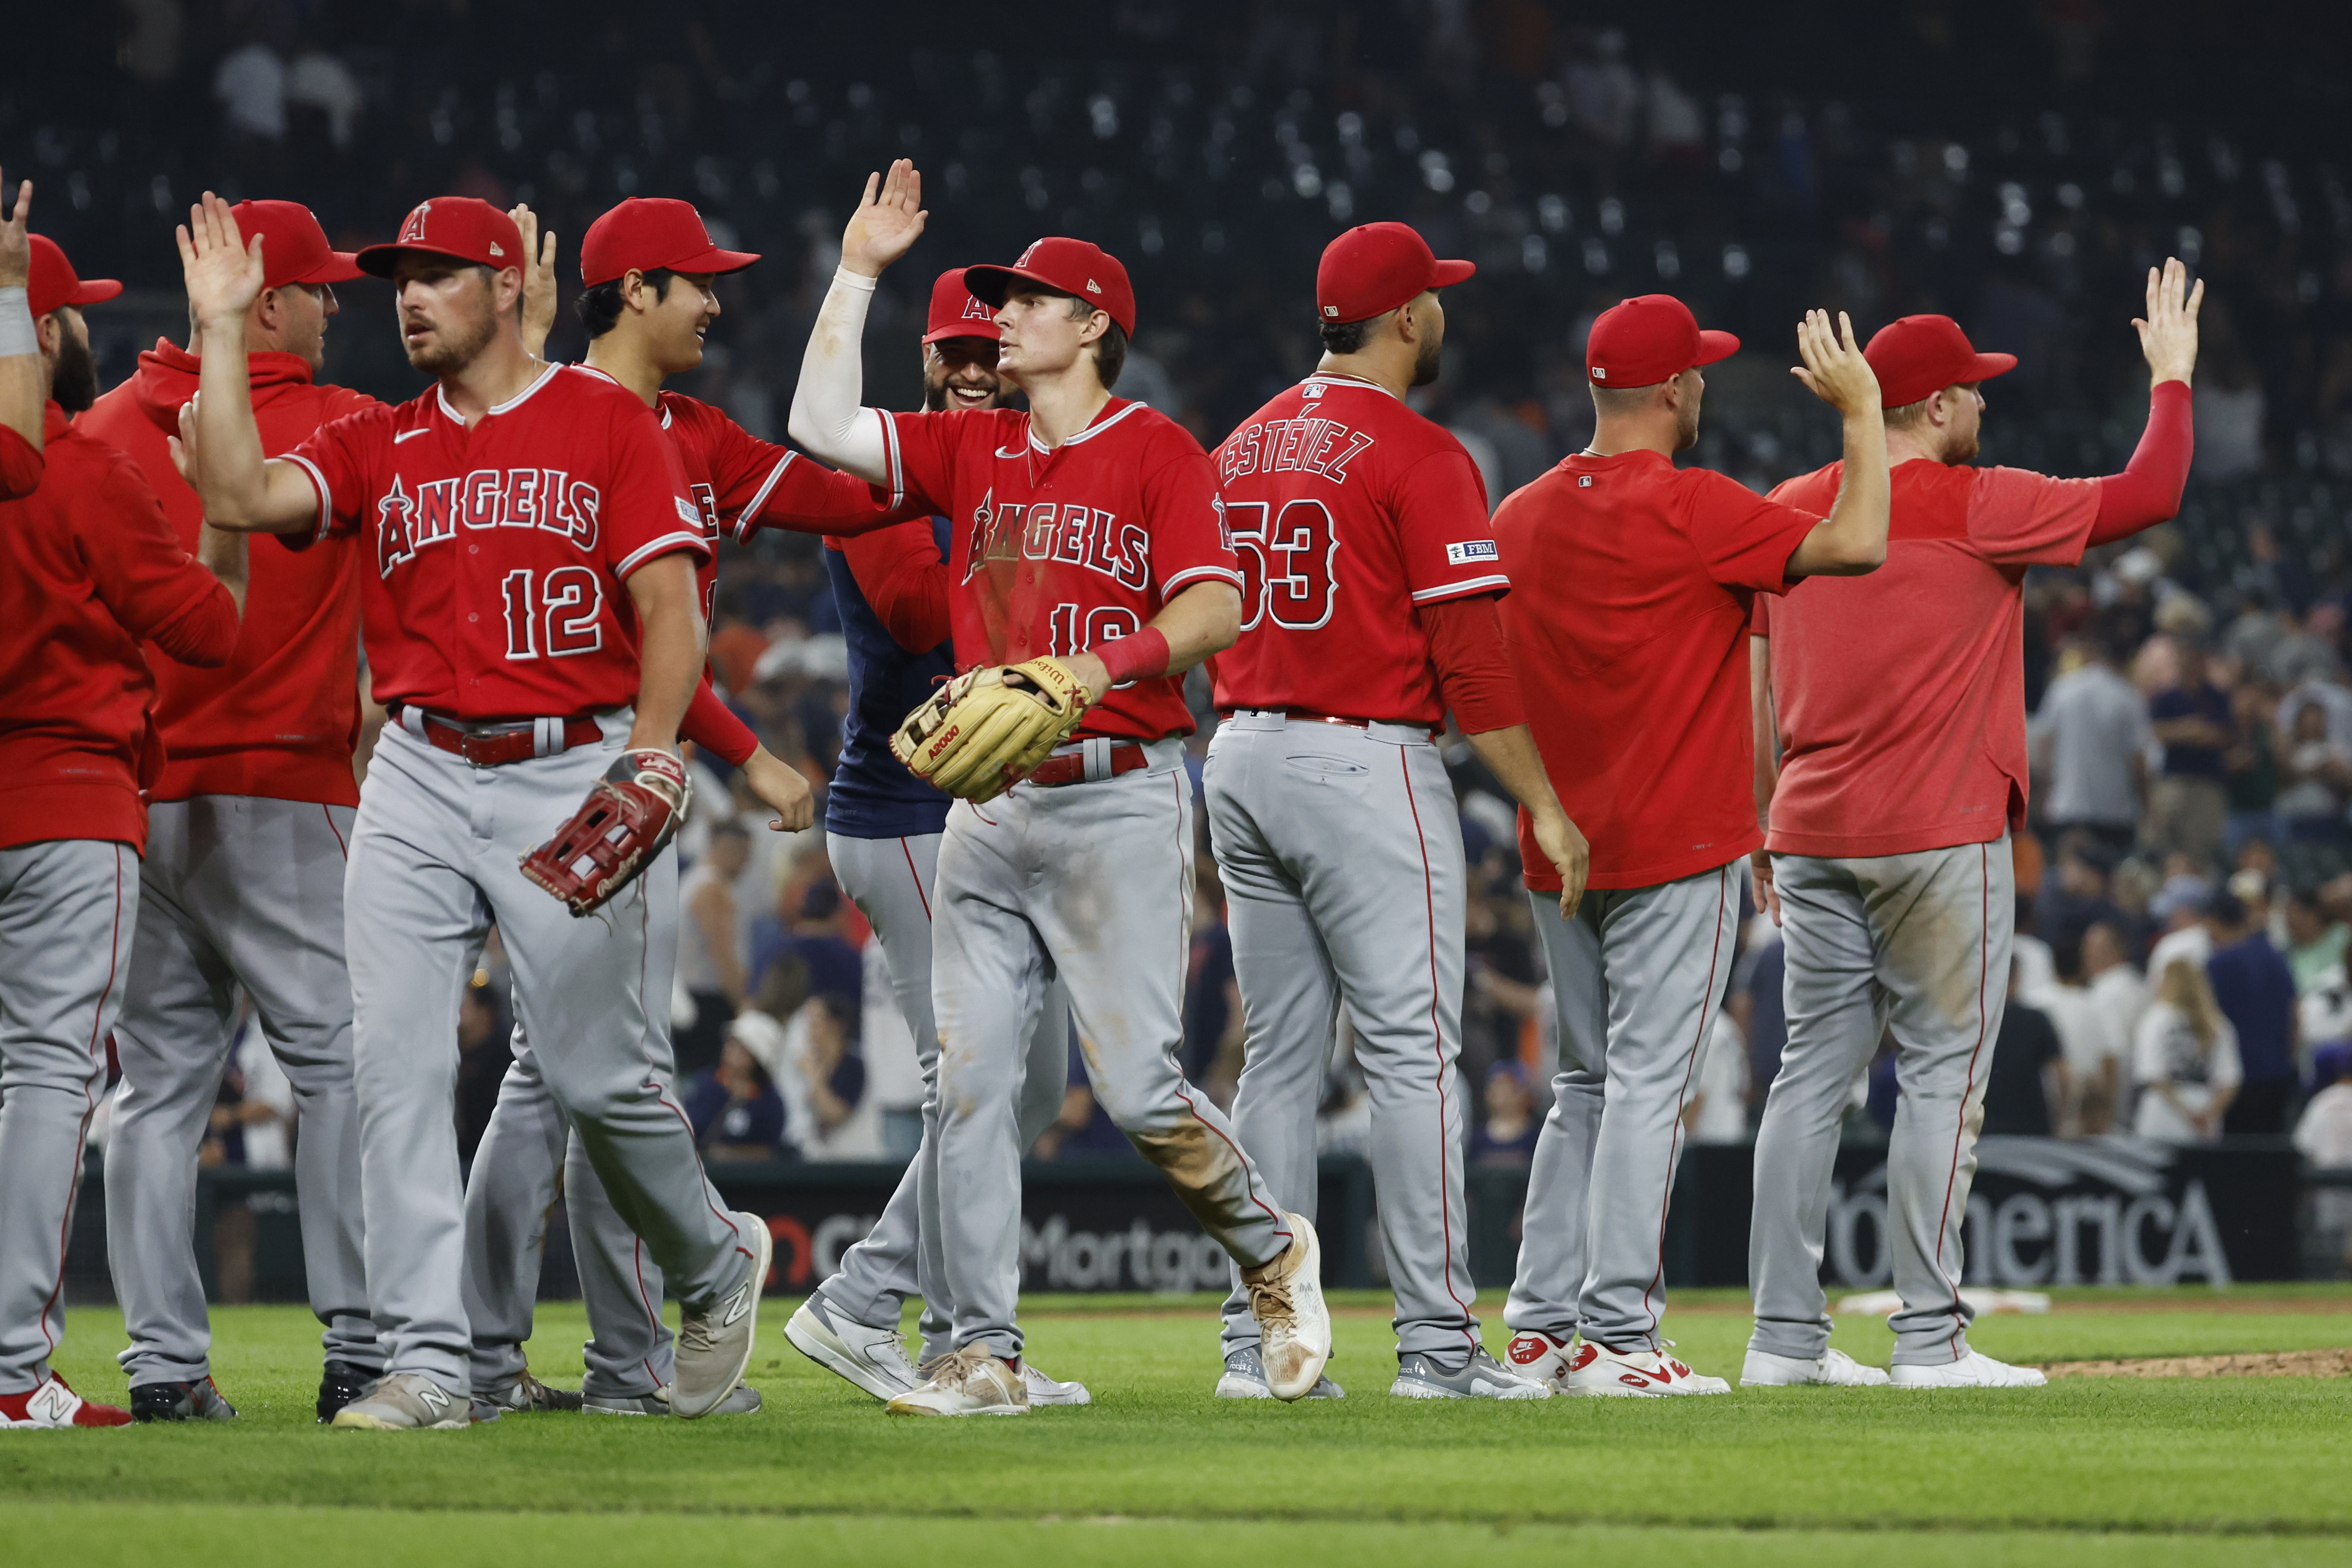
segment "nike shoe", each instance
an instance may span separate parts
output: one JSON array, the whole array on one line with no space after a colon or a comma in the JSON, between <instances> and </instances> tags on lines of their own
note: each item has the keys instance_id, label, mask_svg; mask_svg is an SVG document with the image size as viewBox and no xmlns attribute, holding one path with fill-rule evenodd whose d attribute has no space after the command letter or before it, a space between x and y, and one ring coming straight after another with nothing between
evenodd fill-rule
<instances>
[{"instance_id":1,"label":"nike shoe","mask_svg":"<svg viewBox=\"0 0 2352 1568\"><path fill-rule=\"evenodd\" d=\"M131 1390L131 1415L136 1422L203 1420L223 1422L237 1419L237 1412L222 1395L210 1376L192 1383L168 1382L133 1385Z\"/></svg>"},{"instance_id":2,"label":"nike shoe","mask_svg":"<svg viewBox=\"0 0 2352 1568\"><path fill-rule=\"evenodd\" d=\"M1024 1415L1030 1411L1027 1389L1015 1365L974 1343L946 1357L934 1376L919 1386L890 1400L886 1408L890 1415L934 1416Z\"/></svg>"},{"instance_id":3,"label":"nike shoe","mask_svg":"<svg viewBox=\"0 0 2352 1568\"><path fill-rule=\"evenodd\" d=\"M1927 1365L1897 1363L1890 1370L1893 1387L1914 1389L1953 1388L2013 1388L2043 1386L2048 1381L2042 1371L2001 1363L1973 1350L1958 1362Z\"/></svg>"},{"instance_id":4,"label":"nike shoe","mask_svg":"<svg viewBox=\"0 0 2352 1568\"><path fill-rule=\"evenodd\" d=\"M749 1231L755 1253L747 1279L733 1291L699 1310L683 1310L677 1342L671 1403L672 1413L683 1419L694 1419L711 1413L742 1382L753 1352L758 1307L772 1262L772 1237L763 1219L740 1212L734 1216L740 1234Z\"/></svg>"},{"instance_id":5,"label":"nike shoe","mask_svg":"<svg viewBox=\"0 0 2352 1568\"><path fill-rule=\"evenodd\" d=\"M526 1414L577 1411L583 1408L583 1396L579 1391L553 1388L540 1382L526 1370L496 1387L476 1390L476 1401L488 1403L505 1414Z\"/></svg>"},{"instance_id":6,"label":"nike shoe","mask_svg":"<svg viewBox=\"0 0 2352 1568\"><path fill-rule=\"evenodd\" d=\"M1268 1386L1257 1346L1241 1346L1227 1355L1223 1371L1215 1388L1215 1397L1226 1399L1274 1399L1274 1394ZM1306 1399L1344 1399L1344 1389L1327 1376L1320 1377Z\"/></svg>"},{"instance_id":7,"label":"nike shoe","mask_svg":"<svg viewBox=\"0 0 2352 1568\"><path fill-rule=\"evenodd\" d=\"M475 1421L469 1397L451 1393L419 1373L395 1373L378 1379L364 1396L342 1406L330 1424L342 1429L393 1430L419 1429L462 1430Z\"/></svg>"},{"instance_id":8,"label":"nike shoe","mask_svg":"<svg viewBox=\"0 0 2352 1568\"><path fill-rule=\"evenodd\" d=\"M1276 1398L1292 1402L1310 1394L1317 1384L1332 1349L1331 1324L1321 1289L1319 1240L1312 1223L1296 1213L1286 1215L1294 1236L1289 1248L1267 1268L1263 1278L1246 1286L1251 1310L1261 1330L1259 1354L1266 1385Z\"/></svg>"},{"instance_id":9,"label":"nike shoe","mask_svg":"<svg viewBox=\"0 0 2352 1568\"><path fill-rule=\"evenodd\" d=\"M1789 1357L1752 1349L1746 1352L1740 1381L1741 1386L1789 1386L1808 1384L1856 1387L1886 1386L1890 1376L1885 1370L1858 1363L1843 1351L1830 1350L1819 1360Z\"/></svg>"},{"instance_id":10,"label":"nike shoe","mask_svg":"<svg viewBox=\"0 0 2352 1568\"><path fill-rule=\"evenodd\" d=\"M1021 1373L1029 1403L1033 1408L1045 1405L1077 1406L1090 1405L1091 1393L1082 1383L1056 1381L1024 1358L1021 1363Z\"/></svg>"},{"instance_id":11,"label":"nike shoe","mask_svg":"<svg viewBox=\"0 0 2352 1568\"><path fill-rule=\"evenodd\" d=\"M670 1394L667 1385L648 1395L584 1395L581 1409L587 1414L635 1416L667 1416L671 1415ZM761 1391L740 1384L708 1414L714 1415L758 1413L764 1405Z\"/></svg>"},{"instance_id":12,"label":"nike shoe","mask_svg":"<svg viewBox=\"0 0 2352 1568\"><path fill-rule=\"evenodd\" d=\"M330 1424L340 1410L363 1395L380 1374L340 1360L329 1360L324 1364L316 1405L318 1424Z\"/></svg>"},{"instance_id":13,"label":"nike shoe","mask_svg":"<svg viewBox=\"0 0 2352 1568\"><path fill-rule=\"evenodd\" d=\"M1564 1392L1585 1396L1655 1397L1728 1394L1731 1385L1724 1379L1697 1374L1679 1361L1645 1348L1619 1352L1588 1341L1580 1343L1571 1362Z\"/></svg>"},{"instance_id":14,"label":"nike shoe","mask_svg":"<svg viewBox=\"0 0 2352 1568\"><path fill-rule=\"evenodd\" d=\"M59 1429L128 1426L134 1419L130 1410L87 1401L72 1391L62 1378L52 1373L32 1389L20 1394L0 1395L0 1429Z\"/></svg>"},{"instance_id":15,"label":"nike shoe","mask_svg":"<svg viewBox=\"0 0 2352 1568\"><path fill-rule=\"evenodd\" d=\"M1393 1397L1425 1399L1483 1398L1503 1400L1549 1399L1554 1391L1548 1384L1507 1370L1481 1347L1457 1369L1446 1370L1423 1352L1401 1355L1398 1375L1389 1393Z\"/></svg>"},{"instance_id":16,"label":"nike shoe","mask_svg":"<svg viewBox=\"0 0 2352 1568\"><path fill-rule=\"evenodd\" d=\"M886 1402L918 1386L924 1380L908 1356L897 1329L879 1328L857 1321L832 1308L821 1294L812 1294L786 1322L785 1338L803 1355L872 1396Z\"/></svg>"},{"instance_id":17,"label":"nike shoe","mask_svg":"<svg viewBox=\"0 0 2352 1568\"><path fill-rule=\"evenodd\" d=\"M1576 1345L1573 1336L1560 1339L1542 1331L1527 1331L1515 1334L1507 1346L1506 1356L1511 1368L1558 1391L1563 1391Z\"/></svg>"}]
</instances>

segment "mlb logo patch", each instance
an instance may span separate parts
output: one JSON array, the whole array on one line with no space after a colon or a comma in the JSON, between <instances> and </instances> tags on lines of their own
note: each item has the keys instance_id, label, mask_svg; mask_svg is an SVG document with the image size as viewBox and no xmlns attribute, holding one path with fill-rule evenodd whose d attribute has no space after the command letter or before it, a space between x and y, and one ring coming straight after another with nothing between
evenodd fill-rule
<instances>
[{"instance_id":1,"label":"mlb logo patch","mask_svg":"<svg viewBox=\"0 0 2352 1568\"><path fill-rule=\"evenodd\" d=\"M1578 481L1580 488L1591 488L1593 481L1593 476L1588 474L1579 476Z\"/></svg>"},{"instance_id":2,"label":"mlb logo patch","mask_svg":"<svg viewBox=\"0 0 2352 1568\"><path fill-rule=\"evenodd\" d=\"M674 497L674 503L681 521L698 531L703 527L704 520L700 513L684 499Z\"/></svg>"},{"instance_id":3,"label":"mlb logo patch","mask_svg":"<svg viewBox=\"0 0 2352 1568\"><path fill-rule=\"evenodd\" d=\"M1460 566L1477 562L1496 562L1499 558L1497 545L1491 539L1448 543L1447 555L1450 564Z\"/></svg>"},{"instance_id":4,"label":"mlb logo patch","mask_svg":"<svg viewBox=\"0 0 2352 1568\"><path fill-rule=\"evenodd\" d=\"M1326 384L1311 381L1303 384L1302 396L1307 399L1315 399L1322 397L1326 391Z\"/></svg>"}]
</instances>

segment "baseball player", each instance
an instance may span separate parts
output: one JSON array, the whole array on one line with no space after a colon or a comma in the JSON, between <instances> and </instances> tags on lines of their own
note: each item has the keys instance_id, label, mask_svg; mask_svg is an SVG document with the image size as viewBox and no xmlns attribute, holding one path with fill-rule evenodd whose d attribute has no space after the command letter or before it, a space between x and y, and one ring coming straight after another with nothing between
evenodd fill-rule
<instances>
[{"instance_id":1,"label":"baseball player","mask_svg":"<svg viewBox=\"0 0 2352 1568\"><path fill-rule=\"evenodd\" d=\"M333 1424L384 1429L462 1426L468 1418L468 1327L462 1299L462 1215L452 1123L457 995L494 920L514 968L516 1014L614 1202L677 1289L684 1308L670 1405L691 1419L730 1395L747 1363L772 1246L764 1223L721 1208L654 1053L645 981L656 910L675 913L676 858L661 853L685 799L674 740L704 661L694 562L709 549L674 453L646 406L601 375L540 363L525 352L518 319L526 256L513 219L472 198L437 197L411 211L395 242L360 252L362 268L393 278L408 358L437 384L406 405L346 416L278 459L264 460L253 422L238 336L264 272L224 205L208 194L181 242L189 294L204 335L203 396L181 425L207 517L244 530L362 538L362 622L375 695L393 715L368 773L352 832L346 898L370 1304L385 1346L385 1375ZM563 858L539 852L554 827Z\"/></svg>"},{"instance_id":2,"label":"baseball player","mask_svg":"<svg viewBox=\"0 0 2352 1568\"><path fill-rule=\"evenodd\" d=\"M1789 1039L1759 1128L1749 1264L1757 1320L1741 1377L1745 1384L1885 1384L1890 1377L1827 1348L1831 1324L1819 1279L1833 1157L1847 1089L1891 1025L1902 1091L1888 1152L1888 1234L1899 1310L1890 1379L1895 1387L2040 1386L2042 1373L1999 1363L1968 1345L1961 1238L1990 1057L2007 999L2015 896L2009 833L2024 820L2028 785L2022 653L2022 580L2030 565L2075 565L2086 546L2110 543L2176 513L2191 456L2190 392L2202 293L2176 259L2147 276L2145 318L2134 321L2152 375L2149 423L2124 474L2064 481L2006 468L1974 468L1984 381L2015 366L2013 355L1977 353L1956 322L1940 316L1905 317L1874 335L1865 353L1885 391L1893 517L1887 563L1866 580L1818 583L1759 614L1770 681L1756 701L1758 813L1769 836L1754 858L1758 886L1784 929ZM1835 466L1786 482L1774 498L1800 509L1820 506L1843 478ZM1771 764L1775 710L1780 760L1776 783Z\"/></svg>"},{"instance_id":3,"label":"baseball player","mask_svg":"<svg viewBox=\"0 0 2352 1568\"><path fill-rule=\"evenodd\" d=\"M0 357L20 355L29 311L47 393L42 452L30 461L13 428L1 437L0 489L22 497L0 501L0 1428L125 1426L130 1411L82 1401L49 1366L63 1331L64 1255L89 1125L105 1084L107 1039L120 1011L131 953L149 822L140 791L156 782L163 754L150 711L156 687L139 645L147 640L167 658L218 668L236 645L246 580L245 542L208 527L198 530L194 560L130 460L68 422L96 398L96 373L80 310L120 294L120 282L79 279L63 251L44 237L26 235L27 199L23 193L0 240Z\"/></svg>"},{"instance_id":4,"label":"baseball player","mask_svg":"<svg viewBox=\"0 0 2352 1568\"><path fill-rule=\"evenodd\" d=\"M1216 454L1224 516L1244 567L1242 635L1213 664L1215 705L1226 717L1210 743L1204 783L1213 846L1225 893L1247 1042L1233 1119L1278 1203L1313 1216L1317 1187L1316 1122L1339 1005L1346 1001L1371 1101L1370 1144L1383 1251L1395 1290L1399 1397L1540 1399L1551 1387L1498 1364L1481 1344L1467 1262L1459 1074L1465 867L1454 794L1433 739L1449 706L1482 762L1528 806L1532 834L1564 877L1559 913L1573 912L1584 880L1588 848L1547 782L1503 648L1496 605L1510 586L1476 468L1457 439L1404 405L1407 390L1436 379L1445 320L1438 290L1471 277L1472 263L1439 260L1409 226L1380 222L1344 232L1323 252L1315 289L1325 353L1314 374L1244 421ZM1247 1292L1237 1289L1224 1308L1223 1397L1266 1396Z\"/></svg>"},{"instance_id":5,"label":"baseball player","mask_svg":"<svg viewBox=\"0 0 2352 1568\"><path fill-rule=\"evenodd\" d=\"M295 1168L309 1299L325 1331L318 1418L328 1421L382 1371L362 1270L358 1141L352 1086L350 997L341 916L345 850L359 795L351 760L358 728L358 576L354 542L339 539L299 553L273 546L253 552L246 622L227 665L201 670L156 658L155 721L168 761L152 788L135 941L115 1043L122 1076L107 1149L109 1258L131 1344L121 1353L137 1420L232 1419L236 1413L211 1379L209 1325L193 1239L197 1159L238 1020L239 990L253 999L262 1031L288 1078L300 1121ZM376 404L364 395L317 383L338 286L362 276L350 255L334 251L310 209L290 202L245 201L233 209L241 232L265 237L265 285L246 316L243 347L265 451L280 455L333 419ZM200 339L184 350L163 340L78 425L129 456L159 498L184 548L197 541L202 505L173 466L166 442L198 385Z\"/></svg>"},{"instance_id":6,"label":"baseball player","mask_svg":"<svg viewBox=\"0 0 2352 1568\"><path fill-rule=\"evenodd\" d=\"M938 1034L932 1005L932 907L949 797L912 774L889 753L888 739L905 715L953 673L948 519L929 516L850 539L829 538L824 559L849 650L850 708L826 807L827 853L837 881L871 923L925 1075L922 1136L917 1154L870 1234L844 1253L838 1267L786 1323L786 1338L805 1355L880 1400L898 1398L927 1379L918 1369L952 1352L952 1314L947 1292L939 1212ZM935 279L922 344L926 412L1002 406L994 311L973 298L955 268ZM1047 986L1031 1034L1015 1110L1016 1142L1025 1151L1061 1111L1068 1076L1068 999L1059 982ZM1024 1356L1020 1369L1030 1405L1089 1404L1085 1384L1056 1381ZM898 1326L908 1296L922 1297L920 1363L908 1362Z\"/></svg>"},{"instance_id":7,"label":"baseball player","mask_svg":"<svg viewBox=\"0 0 2352 1568\"><path fill-rule=\"evenodd\" d=\"M1729 974L1743 858L1759 841L1752 812L1746 632L1752 600L1811 574L1868 573L1885 556L1887 509L1878 388L1846 325L1812 311L1798 331L1801 381L1844 416L1845 479L1819 512L1763 500L1725 476L1672 462L1696 441L1706 365L1738 351L1732 334L1703 331L1679 300L1654 294L1622 301L1594 321L1586 353L1598 424L1592 443L1504 502L1494 523L1516 590L1502 602L1501 620L1549 773L1595 846L1586 895L1571 919L1558 908L1559 872L1522 816L1520 841L1531 905L1554 984L1562 1066L1534 1156L1517 1275L1506 1309L1511 1363L1567 1393L1643 1396L1728 1393L1726 1380L1698 1374L1661 1348L1664 1225L1698 1061Z\"/></svg>"},{"instance_id":8,"label":"baseball player","mask_svg":"<svg viewBox=\"0 0 2352 1568\"><path fill-rule=\"evenodd\" d=\"M1192 726L1178 677L1238 635L1241 577L1217 514L1213 469L1195 441L1165 416L1111 395L1136 315L1125 268L1094 245L1058 237L1036 241L1013 267L968 268L965 286L997 310L1000 376L1025 392L1031 407L896 415L860 406L860 333L876 278L920 235L919 177L904 159L869 181L811 340L792 411L792 433L814 454L950 518L956 663L968 671L908 721L893 752L963 797L946 819L934 891L933 994L940 1044L939 1209L955 1348L931 1378L887 1406L910 1415L1025 1414L1029 1403L1018 1366L1019 1076L1049 972L1066 982L1093 1087L1113 1119L1242 1268L1263 1332L1263 1356L1273 1393L1295 1400L1314 1387L1330 1348L1312 1224L1277 1207L1220 1112L1185 1083L1176 1064L1189 932L1191 815L1180 737Z\"/></svg>"},{"instance_id":9,"label":"baseball player","mask_svg":"<svg viewBox=\"0 0 2352 1568\"><path fill-rule=\"evenodd\" d=\"M663 1276L607 1197L578 1134L569 1130L520 1027L514 1058L469 1173L467 1194L466 1304L472 1334L473 1394L507 1411L583 1408L597 1414L667 1414L673 1342L660 1318ZM757 262L758 256L718 247L691 204L667 198L630 198L595 220L583 239L579 312L591 339L584 369L625 388L654 410L683 468L709 542L726 527L866 528L887 520L868 485L752 437L715 407L661 387L664 380L699 364L706 333L720 311L713 279ZM529 1374L522 1348L530 1334L547 1216L558 1191L559 1167L590 1324L585 1381L578 1393L550 1388ZM799 832L813 821L813 795L802 774L768 751L713 691L707 669L680 729L682 735L743 769L754 793L777 813L772 826ZM661 935L649 961L647 995L667 996L676 956L677 910L657 914ZM656 1009L647 1051L656 1056L665 1082L676 1077L666 1009ZM714 1414L759 1409L757 1390L734 1389ZM716 591L715 556L697 564L705 616Z\"/></svg>"}]
</instances>

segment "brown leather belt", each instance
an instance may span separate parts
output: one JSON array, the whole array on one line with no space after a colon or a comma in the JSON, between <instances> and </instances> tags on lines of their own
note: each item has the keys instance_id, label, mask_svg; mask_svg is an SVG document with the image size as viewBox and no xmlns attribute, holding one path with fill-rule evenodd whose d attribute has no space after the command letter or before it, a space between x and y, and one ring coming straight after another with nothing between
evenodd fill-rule
<instances>
[{"instance_id":1,"label":"brown leather belt","mask_svg":"<svg viewBox=\"0 0 2352 1568\"><path fill-rule=\"evenodd\" d=\"M436 748L459 755L476 767L493 767L532 759L539 754L536 723L525 722L520 728L487 731L472 731L426 713L420 716L424 738ZM594 717L577 716L562 720L562 742L566 751L599 742L604 739L602 726Z\"/></svg>"},{"instance_id":2,"label":"brown leather belt","mask_svg":"<svg viewBox=\"0 0 2352 1568\"><path fill-rule=\"evenodd\" d=\"M1024 782L1046 787L1058 787L1086 781L1086 761L1082 752L1073 752L1050 758L1031 773ZM1131 741L1113 744L1110 752L1110 777L1146 768L1150 759L1142 745Z\"/></svg>"},{"instance_id":3,"label":"brown leather belt","mask_svg":"<svg viewBox=\"0 0 2352 1568\"><path fill-rule=\"evenodd\" d=\"M1292 710L1282 710L1283 716L1288 721L1318 722L1369 731L1375 724L1392 725L1396 727L1419 730L1425 729L1433 740L1443 733L1442 730L1403 721L1373 720ZM1224 710L1220 713L1221 720L1231 721L1237 712L1261 713L1274 710Z\"/></svg>"}]
</instances>

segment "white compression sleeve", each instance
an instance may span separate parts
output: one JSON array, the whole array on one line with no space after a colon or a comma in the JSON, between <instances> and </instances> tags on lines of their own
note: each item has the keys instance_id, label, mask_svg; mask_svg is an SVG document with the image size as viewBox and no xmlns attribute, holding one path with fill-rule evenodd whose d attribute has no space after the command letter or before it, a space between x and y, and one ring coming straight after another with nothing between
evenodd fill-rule
<instances>
[{"instance_id":1,"label":"white compression sleeve","mask_svg":"<svg viewBox=\"0 0 2352 1568\"><path fill-rule=\"evenodd\" d=\"M813 457L875 484L893 484L882 414L862 406L862 331L877 280L838 268L813 328L788 419L789 436Z\"/></svg>"},{"instance_id":2,"label":"white compression sleeve","mask_svg":"<svg viewBox=\"0 0 2352 1568\"><path fill-rule=\"evenodd\" d=\"M38 337L28 307L27 289L19 287L0 288L0 357L38 353Z\"/></svg>"}]
</instances>

